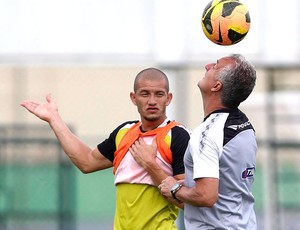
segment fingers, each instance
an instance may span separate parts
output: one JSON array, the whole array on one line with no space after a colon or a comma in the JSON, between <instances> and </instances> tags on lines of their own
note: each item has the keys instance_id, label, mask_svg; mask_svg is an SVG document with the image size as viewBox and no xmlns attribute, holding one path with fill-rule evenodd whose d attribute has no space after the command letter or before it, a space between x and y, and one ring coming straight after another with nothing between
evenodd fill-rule
<instances>
[{"instance_id":1,"label":"fingers","mask_svg":"<svg viewBox=\"0 0 300 230\"><path fill-rule=\"evenodd\" d=\"M136 152L134 151L136 151L134 146L133 146L129 148L129 151L135 160L136 157Z\"/></svg>"},{"instance_id":2,"label":"fingers","mask_svg":"<svg viewBox=\"0 0 300 230\"><path fill-rule=\"evenodd\" d=\"M135 145L138 146L145 145L146 144L144 140L142 139L144 138L139 137L141 138L137 138L139 139L135 141Z\"/></svg>"},{"instance_id":3,"label":"fingers","mask_svg":"<svg viewBox=\"0 0 300 230\"><path fill-rule=\"evenodd\" d=\"M139 139L135 141L133 145L131 147L132 151L137 152L140 150L142 149L140 148L144 145L146 145L146 144L142 138L139 138Z\"/></svg>"},{"instance_id":4,"label":"fingers","mask_svg":"<svg viewBox=\"0 0 300 230\"><path fill-rule=\"evenodd\" d=\"M183 179L176 181L181 184L184 184L185 180Z\"/></svg>"},{"instance_id":5,"label":"fingers","mask_svg":"<svg viewBox=\"0 0 300 230\"><path fill-rule=\"evenodd\" d=\"M46 95L46 99L48 103L51 103L52 101L52 97L51 93L49 93Z\"/></svg>"},{"instance_id":6,"label":"fingers","mask_svg":"<svg viewBox=\"0 0 300 230\"><path fill-rule=\"evenodd\" d=\"M37 107L40 105L39 103L31 101L24 101L19 104L28 110L28 111L33 112L36 108Z\"/></svg>"},{"instance_id":7,"label":"fingers","mask_svg":"<svg viewBox=\"0 0 300 230\"><path fill-rule=\"evenodd\" d=\"M44 104L38 103L40 102L31 101L27 100L20 103L21 106L25 108L29 111L33 113L35 112L36 108L42 105L51 104L53 103L52 97L51 93L48 93L46 96L46 101L48 101Z\"/></svg>"},{"instance_id":8,"label":"fingers","mask_svg":"<svg viewBox=\"0 0 300 230\"><path fill-rule=\"evenodd\" d=\"M33 101L25 100L27 101L23 101L19 104L22 106L26 108L33 109L39 106L41 103ZM51 93L48 93L46 96L46 101L49 103L53 102L52 101L52 97Z\"/></svg>"},{"instance_id":9,"label":"fingers","mask_svg":"<svg viewBox=\"0 0 300 230\"><path fill-rule=\"evenodd\" d=\"M165 196L167 191L167 189L165 185L164 184L160 184L159 186L158 184L158 189L159 189L161 194Z\"/></svg>"},{"instance_id":10,"label":"fingers","mask_svg":"<svg viewBox=\"0 0 300 230\"><path fill-rule=\"evenodd\" d=\"M159 185L158 184L158 188L161 194L166 197L171 196L170 189L168 185L169 184L167 184L163 182Z\"/></svg>"},{"instance_id":11,"label":"fingers","mask_svg":"<svg viewBox=\"0 0 300 230\"><path fill-rule=\"evenodd\" d=\"M160 191L160 193L164 196L171 196L171 195L170 191L172 186L177 182L179 182L174 179L174 177L170 176L168 176L168 177L164 179L158 187Z\"/></svg>"},{"instance_id":12,"label":"fingers","mask_svg":"<svg viewBox=\"0 0 300 230\"><path fill-rule=\"evenodd\" d=\"M130 148L132 152L137 152L138 150L139 145L138 141L135 141L134 143Z\"/></svg>"}]
</instances>

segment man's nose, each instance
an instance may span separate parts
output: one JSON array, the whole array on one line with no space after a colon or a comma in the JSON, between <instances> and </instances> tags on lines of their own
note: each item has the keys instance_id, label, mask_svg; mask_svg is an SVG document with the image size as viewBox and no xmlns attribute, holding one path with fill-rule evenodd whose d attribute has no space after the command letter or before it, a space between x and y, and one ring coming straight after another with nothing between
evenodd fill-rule
<instances>
[{"instance_id":1,"label":"man's nose","mask_svg":"<svg viewBox=\"0 0 300 230\"><path fill-rule=\"evenodd\" d=\"M156 103L156 99L155 95L150 95L148 102L150 104L155 104Z\"/></svg>"},{"instance_id":2,"label":"man's nose","mask_svg":"<svg viewBox=\"0 0 300 230\"><path fill-rule=\"evenodd\" d=\"M212 63L205 65L206 72L207 71L211 68L213 64Z\"/></svg>"}]
</instances>

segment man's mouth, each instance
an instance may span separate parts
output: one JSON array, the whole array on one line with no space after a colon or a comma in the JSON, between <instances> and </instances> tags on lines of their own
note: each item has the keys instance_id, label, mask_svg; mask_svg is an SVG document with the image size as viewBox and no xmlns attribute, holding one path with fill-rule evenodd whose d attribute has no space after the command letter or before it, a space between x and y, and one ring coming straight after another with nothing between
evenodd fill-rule
<instances>
[{"instance_id":1,"label":"man's mouth","mask_svg":"<svg viewBox=\"0 0 300 230\"><path fill-rule=\"evenodd\" d=\"M150 112L154 112L158 111L158 108L151 107L146 109L148 110L146 111Z\"/></svg>"}]
</instances>

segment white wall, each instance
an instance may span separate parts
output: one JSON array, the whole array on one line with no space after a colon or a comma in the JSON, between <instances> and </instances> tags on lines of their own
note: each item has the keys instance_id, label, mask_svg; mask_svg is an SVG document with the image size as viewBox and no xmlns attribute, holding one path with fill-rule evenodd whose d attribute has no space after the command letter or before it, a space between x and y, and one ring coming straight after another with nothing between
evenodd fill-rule
<instances>
[{"instance_id":1,"label":"white wall","mask_svg":"<svg viewBox=\"0 0 300 230\"><path fill-rule=\"evenodd\" d=\"M298 44L300 26L296 16L300 3L296 0L277 1L271 0L243 0L249 9L252 22L250 30L246 38L241 42L233 46L223 47L214 44L207 40L201 29L201 17L204 8L209 1L205 0L129 0L125 1L119 0L20 0L0 0L0 62L13 62L17 60L36 62L47 61L90 62L99 60L103 63L132 61L130 62L150 61L163 62L186 62L195 61L200 62L214 59L221 55L236 52L243 53L256 61L281 63L292 62L300 63L300 49ZM60 59L62 54L69 57Z\"/></svg>"}]
</instances>

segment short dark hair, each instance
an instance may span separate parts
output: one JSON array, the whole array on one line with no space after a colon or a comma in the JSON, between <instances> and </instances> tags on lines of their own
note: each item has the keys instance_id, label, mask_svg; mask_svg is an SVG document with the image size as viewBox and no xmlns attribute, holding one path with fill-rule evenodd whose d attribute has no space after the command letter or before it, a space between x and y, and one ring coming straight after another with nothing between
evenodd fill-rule
<instances>
[{"instance_id":1,"label":"short dark hair","mask_svg":"<svg viewBox=\"0 0 300 230\"><path fill-rule=\"evenodd\" d=\"M136 92L139 79L144 78L142 79L153 80L159 80L164 79L165 81L165 87L168 93L169 91L169 81L167 75L162 71L156 68L151 67L146 69L145 69L139 72L136 76L134 82L134 91Z\"/></svg>"},{"instance_id":2,"label":"short dark hair","mask_svg":"<svg viewBox=\"0 0 300 230\"><path fill-rule=\"evenodd\" d=\"M240 103L247 99L253 90L256 83L256 71L254 67L250 62L245 59L245 57L239 54L233 54L228 57L233 59L236 65L228 65L218 73L217 78L223 85L221 97L221 101L223 105L229 108L234 108L239 107Z\"/></svg>"}]
</instances>

